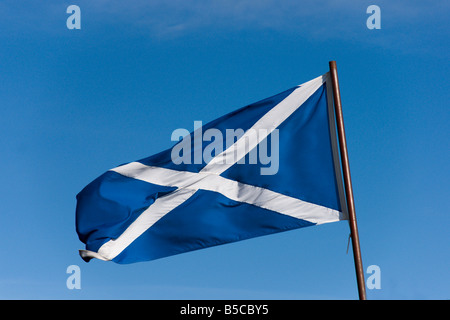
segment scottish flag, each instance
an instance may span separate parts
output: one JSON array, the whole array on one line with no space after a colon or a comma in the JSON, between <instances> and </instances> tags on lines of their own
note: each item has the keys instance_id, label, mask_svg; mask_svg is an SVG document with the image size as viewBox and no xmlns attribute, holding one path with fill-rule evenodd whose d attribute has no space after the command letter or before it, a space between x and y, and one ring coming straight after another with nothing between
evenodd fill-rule
<instances>
[{"instance_id":1,"label":"scottish flag","mask_svg":"<svg viewBox=\"0 0 450 320\"><path fill-rule=\"evenodd\" d=\"M111 169L90 183L77 195L76 228L80 240L86 244L86 250L80 250L81 257L87 261L93 258L120 263L129 263L156 259L185 252L289 230L347 219L336 138L329 73L273 96L249 105L204 125L197 121L194 132L175 131L171 138L177 142L172 148L155 155Z\"/></svg>"}]
</instances>

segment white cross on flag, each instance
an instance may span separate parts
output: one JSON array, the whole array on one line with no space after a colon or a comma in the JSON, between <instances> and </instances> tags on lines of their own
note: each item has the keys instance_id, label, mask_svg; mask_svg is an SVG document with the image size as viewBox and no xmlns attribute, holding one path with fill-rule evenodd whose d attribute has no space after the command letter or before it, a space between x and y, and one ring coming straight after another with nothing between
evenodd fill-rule
<instances>
[{"instance_id":1,"label":"white cross on flag","mask_svg":"<svg viewBox=\"0 0 450 320\"><path fill-rule=\"evenodd\" d=\"M86 250L80 250L80 254L85 261L95 258L122 263L130 263L155 259L185 252L293 229L347 219L335 132L335 124L329 73L273 96L247 106L197 128L169 149L153 156L109 170L85 187L77 196L76 225L80 240L86 244Z\"/></svg>"}]
</instances>

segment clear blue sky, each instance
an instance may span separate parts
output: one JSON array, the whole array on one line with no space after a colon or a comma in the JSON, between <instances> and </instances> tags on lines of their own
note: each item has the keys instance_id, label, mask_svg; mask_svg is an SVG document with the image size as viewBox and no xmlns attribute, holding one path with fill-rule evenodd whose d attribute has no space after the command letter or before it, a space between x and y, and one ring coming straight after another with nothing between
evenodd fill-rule
<instances>
[{"instance_id":1,"label":"clear blue sky","mask_svg":"<svg viewBox=\"0 0 450 320\"><path fill-rule=\"evenodd\" d=\"M0 1L0 174L0 299L357 299L357 291L352 254L345 254L349 231L347 222L326 224L197 251L150 262L122 265L97 260L86 264L77 254L83 247L75 232L75 196L85 185L110 168L157 153L171 146L170 135L177 128L193 129L193 120L209 121L238 108L307 81L328 71L328 60L337 60L364 267L377 264L381 269L381 289L367 290L368 299L450 299L449 207L449 122L449 3L442 1L268 1L134 1L7 1ZM68 30L66 9L71 3L81 7L81 30ZM368 30L366 7L376 3L381 9L381 30ZM81 290L68 290L66 268L74 264L81 267Z\"/></svg>"}]
</instances>

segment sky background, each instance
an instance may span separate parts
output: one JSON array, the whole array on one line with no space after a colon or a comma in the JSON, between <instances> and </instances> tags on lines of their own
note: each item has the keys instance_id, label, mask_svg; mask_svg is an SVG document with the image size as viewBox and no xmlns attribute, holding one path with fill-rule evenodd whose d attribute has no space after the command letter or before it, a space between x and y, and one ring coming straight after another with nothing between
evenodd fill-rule
<instances>
[{"instance_id":1,"label":"sky background","mask_svg":"<svg viewBox=\"0 0 450 320\"><path fill-rule=\"evenodd\" d=\"M352 253L346 254L349 229L346 221L305 228L192 252L148 262L124 265L95 260L85 264L77 251L84 248L75 231L75 195L88 183L107 170L120 164L149 156L171 147L170 134L177 128L193 130L193 120L209 121L236 109L312 79L328 71L328 60L337 61L364 269L371 265L379 265L381 272L381 289L366 290L368 299L450 299L449 136L449 3L444 1L220 1L106 1L25 1L1 0L0 5L0 175L0 299L358 299ZM67 7L73 3L81 7L81 30L66 29ZM373 3L381 8L381 30L368 30L366 8ZM81 270L81 290L68 290L66 268L77 264Z\"/></svg>"}]
</instances>

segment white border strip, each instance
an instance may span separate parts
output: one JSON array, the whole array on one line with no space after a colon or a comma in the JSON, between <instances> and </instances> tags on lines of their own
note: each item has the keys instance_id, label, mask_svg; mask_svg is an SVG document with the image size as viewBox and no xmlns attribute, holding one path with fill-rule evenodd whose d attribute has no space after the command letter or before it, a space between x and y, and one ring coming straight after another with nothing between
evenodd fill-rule
<instances>
[{"instance_id":1,"label":"white border strip","mask_svg":"<svg viewBox=\"0 0 450 320\"><path fill-rule=\"evenodd\" d=\"M343 220L348 220L348 212L343 182L339 153L336 131L335 114L333 100L333 91L331 81L326 82L327 96L327 102L328 114L330 133L330 137L332 148L333 159L335 175L337 183L338 192L343 218ZM326 74L328 80L329 80L329 71Z\"/></svg>"}]
</instances>

